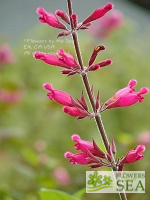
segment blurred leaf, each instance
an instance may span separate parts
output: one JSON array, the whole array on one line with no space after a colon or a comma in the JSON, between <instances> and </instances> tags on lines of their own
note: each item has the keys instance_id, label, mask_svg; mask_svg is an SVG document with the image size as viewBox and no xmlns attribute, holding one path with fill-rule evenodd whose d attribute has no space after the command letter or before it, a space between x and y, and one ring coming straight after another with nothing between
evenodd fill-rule
<instances>
[{"instance_id":1,"label":"blurred leaf","mask_svg":"<svg viewBox=\"0 0 150 200\"><path fill-rule=\"evenodd\" d=\"M32 165L36 166L38 163L38 157L33 151L28 148L24 148L26 149L23 149L22 153L26 160Z\"/></svg>"},{"instance_id":2,"label":"blurred leaf","mask_svg":"<svg viewBox=\"0 0 150 200\"><path fill-rule=\"evenodd\" d=\"M84 188L80 190L74 194L74 196L81 199L86 192L86 188Z\"/></svg>"},{"instance_id":3,"label":"blurred leaf","mask_svg":"<svg viewBox=\"0 0 150 200\"><path fill-rule=\"evenodd\" d=\"M56 190L46 189L45 190L44 188L40 190L40 196L41 200L51 200L49 199L58 200L79 200L79 198L77 198L61 191Z\"/></svg>"},{"instance_id":4,"label":"blurred leaf","mask_svg":"<svg viewBox=\"0 0 150 200\"><path fill-rule=\"evenodd\" d=\"M118 139L119 143L121 143L125 145L129 145L132 141L133 143L133 140L132 135L128 134L129 133L125 133L121 132L123 133L118 134L117 141Z\"/></svg>"}]
</instances>

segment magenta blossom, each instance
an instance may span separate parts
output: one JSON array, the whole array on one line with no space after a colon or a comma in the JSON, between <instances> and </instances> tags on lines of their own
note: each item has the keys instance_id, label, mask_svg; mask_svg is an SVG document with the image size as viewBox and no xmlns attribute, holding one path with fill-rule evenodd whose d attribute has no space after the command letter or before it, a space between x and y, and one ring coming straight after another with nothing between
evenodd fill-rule
<instances>
[{"instance_id":1,"label":"magenta blossom","mask_svg":"<svg viewBox=\"0 0 150 200\"><path fill-rule=\"evenodd\" d=\"M118 91L113 97L106 101L104 105L106 106L106 109L109 109L117 107L124 107L132 105L138 102L142 102L144 99L143 95L149 93L149 89L144 87L145 88L140 88L142 89L138 92L136 92L134 87L137 83L137 81L133 79L134 80L130 80L127 86L127 87L124 88Z\"/></svg>"},{"instance_id":2,"label":"magenta blossom","mask_svg":"<svg viewBox=\"0 0 150 200\"><path fill-rule=\"evenodd\" d=\"M88 108L84 98L83 92L81 99L78 100L78 102L75 101L72 96L67 93L63 91L54 89L51 84L47 83L46 83L43 85L44 89L45 89L49 91L47 95L50 100L53 100L60 104L64 106L62 111L72 116L77 117L77 119L81 119L89 116L90 117L94 117L93 115L88 112Z\"/></svg>"},{"instance_id":3,"label":"magenta blossom","mask_svg":"<svg viewBox=\"0 0 150 200\"><path fill-rule=\"evenodd\" d=\"M55 14L58 16L67 23L70 24L70 19L66 12L65 12L61 10L56 10Z\"/></svg>"},{"instance_id":4,"label":"magenta blossom","mask_svg":"<svg viewBox=\"0 0 150 200\"><path fill-rule=\"evenodd\" d=\"M67 106L73 106L73 98L67 93L63 91L54 89L51 84L47 83L46 83L43 85L44 89L45 89L49 91L47 95L50 100L53 100L60 104Z\"/></svg>"},{"instance_id":5,"label":"magenta blossom","mask_svg":"<svg viewBox=\"0 0 150 200\"><path fill-rule=\"evenodd\" d=\"M33 55L35 59L39 59L43 61L48 64L56 66L58 66L72 70L78 69L80 68L78 64L72 55L67 53L62 49L59 49L57 53L57 55L45 53L39 52L38 51L33 54L35 55Z\"/></svg>"},{"instance_id":6,"label":"magenta blossom","mask_svg":"<svg viewBox=\"0 0 150 200\"><path fill-rule=\"evenodd\" d=\"M113 4L110 3L106 4L106 5L102 7L97 9L85 19L82 23L84 25L89 23L102 17L109 11L113 8Z\"/></svg>"},{"instance_id":7,"label":"magenta blossom","mask_svg":"<svg viewBox=\"0 0 150 200\"><path fill-rule=\"evenodd\" d=\"M150 131L148 130L143 132L138 136L137 140L139 144L140 143L141 143L145 145L146 146L150 146Z\"/></svg>"},{"instance_id":8,"label":"magenta blossom","mask_svg":"<svg viewBox=\"0 0 150 200\"><path fill-rule=\"evenodd\" d=\"M82 140L79 135L76 134L72 135L72 136L72 140L76 142L76 144L74 146L75 149L81 151L81 153L74 154L70 152L67 152L64 154L65 158L69 158L71 164L89 164L91 168L96 168L104 166L111 166L100 159L105 159L109 162L107 158L107 156L105 156L105 154L97 145L93 139L93 143L90 142L85 140Z\"/></svg>"},{"instance_id":9,"label":"magenta blossom","mask_svg":"<svg viewBox=\"0 0 150 200\"><path fill-rule=\"evenodd\" d=\"M80 136L76 134L73 134L75 135L71 135L73 136L71 137L73 141L77 142L74 146L74 147L76 150L80 150L83 152L81 153L74 154L70 152L67 152L64 154L65 158L70 158L70 163L73 164L88 164L90 163L88 159L88 157L87 150L89 149L93 149L93 145L92 143L87 141L81 140Z\"/></svg>"},{"instance_id":10,"label":"magenta blossom","mask_svg":"<svg viewBox=\"0 0 150 200\"><path fill-rule=\"evenodd\" d=\"M14 62L15 61L15 57L12 52L9 46L10 45L5 44L3 45L1 45L0 48L0 66L1 66L6 63L7 64L8 63L9 64Z\"/></svg>"},{"instance_id":11,"label":"magenta blossom","mask_svg":"<svg viewBox=\"0 0 150 200\"><path fill-rule=\"evenodd\" d=\"M17 91L9 91L0 89L0 102L7 103L11 103L9 104L15 103L19 101L20 101L20 100L22 96L21 92Z\"/></svg>"},{"instance_id":12,"label":"magenta blossom","mask_svg":"<svg viewBox=\"0 0 150 200\"><path fill-rule=\"evenodd\" d=\"M146 149L144 145L139 145L132 150L127 153L123 161L125 163L133 163L139 160L142 160L144 157L144 155L142 154L145 150Z\"/></svg>"},{"instance_id":13,"label":"magenta blossom","mask_svg":"<svg viewBox=\"0 0 150 200\"><path fill-rule=\"evenodd\" d=\"M117 163L118 167L118 171L122 171L125 164L131 164L139 160L142 160L144 157L144 155L142 154L145 150L146 149L144 145L139 145L137 146L126 154L125 156L118 160L118 165Z\"/></svg>"},{"instance_id":14,"label":"magenta blossom","mask_svg":"<svg viewBox=\"0 0 150 200\"><path fill-rule=\"evenodd\" d=\"M84 118L88 116L90 116L90 115L86 110L82 109L79 108L74 106L75 107L64 106L63 108L63 112L65 112L65 113L75 117L79 117L77 118L80 119Z\"/></svg>"},{"instance_id":15,"label":"magenta blossom","mask_svg":"<svg viewBox=\"0 0 150 200\"><path fill-rule=\"evenodd\" d=\"M58 166L60 167L56 167L53 172L53 175L56 181L61 185L66 186L70 184L71 182L71 177L70 177L68 172L66 168L62 166Z\"/></svg>"},{"instance_id":16,"label":"magenta blossom","mask_svg":"<svg viewBox=\"0 0 150 200\"><path fill-rule=\"evenodd\" d=\"M73 164L89 164L89 161L87 160L88 156L86 154L82 153L74 154L70 152L66 152L64 155L65 158L70 158L70 163Z\"/></svg>"},{"instance_id":17,"label":"magenta blossom","mask_svg":"<svg viewBox=\"0 0 150 200\"><path fill-rule=\"evenodd\" d=\"M41 15L39 19L40 22L42 23L46 23L50 26L54 27L55 28L67 30L66 26L58 20L58 19L54 14L46 12L43 8L39 8L36 10L37 14Z\"/></svg>"},{"instance_id":18,"label":"magenta blossom","mask_svg":"<svg viewBox=\"0 0 150 200\"><path fill-rule=\"evenodd\" d=\"M71 136L73 137L71 137L74 142L76 142L76 145L75 143L74 147L76 150L80 150L84 153L87 153L87 149L92 150L93 148L94 150L93 143L85 140L82 140L79 135L75 134L73 135Z\"/></svg>"},{"instance_id":19,"label":"magenta blossom","mask_svg":"<svg viewBox=\"0 0 150 200\"><path fill-rule=\"evenodd\" d=\"M101 18L94 23L89 27L88 31L90 34L99 38L100 37L105 38L103 37L108 37L109 34L121 27L125 24L122 13L121 12L117 10L114 10L110 12L102 18Z\"/></svg>"}]
</instances>

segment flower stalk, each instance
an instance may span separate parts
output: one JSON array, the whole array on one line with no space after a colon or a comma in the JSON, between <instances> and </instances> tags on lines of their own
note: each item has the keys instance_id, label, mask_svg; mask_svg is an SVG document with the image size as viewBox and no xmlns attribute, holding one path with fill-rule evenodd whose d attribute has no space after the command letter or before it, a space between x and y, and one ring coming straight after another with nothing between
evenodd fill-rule
<instances>
[{"instance_id":1,"label":"flower stalk","mask_svg":"<svg viewBox=\"0 0 150 200\"><path fill-rule=\"evenodd\" d=\"M72 32L72 36L74 44L74 46L78 61L82 71L84 71L84 66L80 50L79 42L78 41L78 37L77 33L74 28L73 22L71 17L73 13L72 4L71 0L67 0L68 9L70 18ZM107 151L108 153L109 149L109 141L102 121L101 116L99 113L95 113L95 119L98 130L102 138L104 144ZM93 112L96 112L95 104L95 100L93 95L91 91L91 88L89 82L88 77L86 73L81 73L82 79L84 85L90 102ZM120 193L120 199L123 200L127 200L126 194L124 193ZM115 167L115 162L114 165L112 168L113 171L116 171L117 169L117 167ZM113 159L114 161L114 158Z\"/></svg>"},{"instance_id":2,"label":"flower stalk","mask_svg":"<svg viewBox=\"0 0 150 200\"><path fill-rule=\"evenodd\" d=\"M113 4L109 3L102 7L97 9L92 13L82 22L78 24L78 16L73 12L71 0L67 0L67 4L69 13L67 13L61 10L57 10L55 14L49 13L42 8L37 8L37 14L41 15L39 19L41 23L45 23L54 28L60 29L65 31L59 33L57 37L72 35L72 38L77 59L77 60L70 54L66 52L62 49L59 49L56 54L37 52L34 53L33 57L42 61L50 65L63 68L61 73L70 76L77 74L80 74L82 79L83 84L93 112L89 112L88 106L85 100L83 90L80 98L76 100L69 94L63 91L53 88L50 83L46 83L42 86L48 91L47 95L49 99L54 101L63 106L62 111L65 113L78 119L82 119L86 117L94 118L100 135L106 149L106 154L101 150L93 139L93 143L81 139L79 135L74 134L72 137L72 140L77 143L74 145L75 149L80 151L79 153L75 154L68 152L65 153L65 158L70 159L70 163L73 164L89 165L92 168L98 168L104 166L110 167L114 171L122 171L125 164L133 163L144 158L143 152L145 151L145 145L139 145L130 151L123 157L119 158L115 162L116 152L116 148L115 143L113 138L110 143L106 133L104 127L101 117L101 113L108 109L130 106L138 102L142 102L145 94L149 93L149 88L142 88L137 93L134 87L137 83L137 81L133 79L129 81L128 85L118 91L109 99L105 103L101 105L100 102L100 94L99 90L96 96L94 94L93 87L91 87L89 82L87 72L94 71L106 66L112 64L112 60L108 59L97 63L98 64L93 64L99 52L105 50L105 45L100 45L94 48L88 63L88 67L85 67L83 61L79 43L77 31L81 28L81 30L88 29L92 22L104 16L107 12L113 8ZM128 200L124 191L118 195L120 195L120 200ZM69 31L66 27L57 17L61 18L65 23L69 24L71 29Z\"/></svg>"}]
</instances>

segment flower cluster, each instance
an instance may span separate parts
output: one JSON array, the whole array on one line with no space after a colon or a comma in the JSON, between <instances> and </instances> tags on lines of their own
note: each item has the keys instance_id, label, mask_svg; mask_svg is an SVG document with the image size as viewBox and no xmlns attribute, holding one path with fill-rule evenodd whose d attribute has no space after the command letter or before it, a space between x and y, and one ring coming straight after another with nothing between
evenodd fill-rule
<instances>
[{"instance_id":1,"label":"flower cluster","mask_svg":"<svg viewBox=\"0 0 150 200\"><path fill-rule=\"evenodd\" d=\"M70 152L67 152L64 154L65 158L69 158L71 164L81 164L86 165L84 164L90 165L91 168L98 168L104 166L111 167L115 167L119 170L117 171L122 171L123 168L125 164L133 163L144 158L144 155L142 154L145 150L145 146L143 145L139 145L132 150L127 153L124 157L118 159L116 163L115 162L113 159L113 154L115 157L116 153L116 147L113 139L106 154L97 146L97 145L93 139L93 143L88 141L82 140L81 139L79 135L75 134L73 135L72 136L72 140L77 143L74 146L75 149L80 151L82 152L74 154Z\"/></svg>"},{"instance_id":2,"label":"flower cluster","mask_svg":"<svg viewBox=\"0 0 150 200\"><path fill-rule=\"evenodd\" d=\"M61 71L62 74L66 74L69 76L73 75L77 73L82 73L80 74L86 73L89 71L94 71L99 69L102 67L108 66L108 65L112 64L112 60L109 59L105 60L102 61L96 64L93 64L97 56L100 51L105 50L105 49L104 45L101 45L95 48L94 49L90 58L89 61L88 67L85 67L83 71L80 68L80 66L75 59L71 54L67 53L62 49L59 49L56 54L57 55L47 53L43 53L38 51L33 54L34 58L37 59L41 60L46 63L50 65L57 66L64 68L66 69Z\"/></svg>"},{"instance_id":3,"label":"flower cluster","mask_svg":"<svg viewBox=\"0 0 150 200\"><path fill-rule=\"evenodd\" d=\"M88 107L85 101L83 93L82 94L81 99L78 99L78 102L75 101L72 96L67 93L63 91L54 89L51 84L47 83L46 83L43 85L44 89L48 90L48 94L47 95L50 100L53 100L62 105L63 105L63 112L64 112L72 116L77 117L77 119L81 119L90 116L88 117L93 117L88 111Z\"/></svg>"},{"instance_id":4,"label":"flower cluster","mask_svg":"<svg viewBox=\"0 0 150 200\"><path fill-rule=\"evenodd\" d=\"M95 10L84 20L80 23L78 23L78 16L74 13L69 17L67 13L61 10L56 10L55 14L50 13L46 11L42 8L38 8L36 12L37 12L38 15L40 15L39 20L41 23L45 23L52 27L59 29L65 30L63 32L59 33L58 37L70 35L71 31L67 29L67 28L58 18L58 17L66 23L70 25L71 23L72 28L75 30L89 29L87 28L92 24L90 23L96 20L101 18L102 17L109 11L113 8L113 4L109 3L104 6ZM71 17L71 21L70 20ZM72 23L70 22L72 21Z\"/></svg>"},{"instance_id":5,"label":"flower cluster","mask_svg":"<svg viewBox=\"0 0 150 200\"><path fill-rule=\"evenodd\" d=\"M71 164L80 164L84 165L86 164L90 165L91 168L96 168L104 166L111 166L110 162L112 161L112 157L109 153L105 154L97 145L93 139L93 143L88 141L82 140L79 135L75 134L73 135L72 136L72 140L77 143L74 146L75 149L80 151L82 152L74 154L70 152L67 152L64 154L65 158L69 158ZM106 160L106 162L102 161L105 160Z\"/></svg>"},{"instance_id":6,"label":"flower cluster","mask_svg":"<svg viewBox=\"0 0 150 200\"><path fill-rule=\"evenodd\" d=\"M108 65L112 64L112 60L108 59L94 64L95 61L99 52L105 50L105 45L100 45L95 47L88 62L88 66L86 68L82 63L82 59L80 54L80 50L77 43L78 43L76 32L80 30L88 29L94 21L102 18L109 11L113 8L113 4L109 3L104 6L93 11L86 19L79 23L78 22L78 16L74 13L70 12L71 6L70 4L69 15L65 12L61 10L57 10L55 14L49 13L42 8L38 8L36 13L40 15L39 19L41 23L45 23L52 27L59 29L63 31L58 34L58 37L65 36L72 34L74 41L78 62L74 57L74 56L66 52L62 49L59 49L56 54L37 52L34 53L34 58L41 60L49 65L58 66L64 69L60 72L63 74L67 74L69 76L79 74L82 76L85 87L93 109L93 113L89 112L87 104L85 100L83 92L80 99L75 100L71 95L63 91L59 90L53 88L51 84L47 83L43 85L44 89L49 90L47 95L50 100L53 100L63 106L62 110L66 113L79 119L87 117L95 118L100 131L102 135L104 135L106 139L103 139L106 147L107 152L105 153L99 148L95 141L91 142L83 140L76 134L72 135L72 139L75 143L74 148L81 152L74 154L70 152L66 152L64 156L69 159L71 164L81 164L85 165L88 164L91 168L95 168L105 166L121 171L126 163L133 163L144 158L143 152L145 151L145 146L139 145L132 150L127 153L124 157L118 159L116 163L115 159L116 153L116 148L114 140L109 144L107 137L104 132L102 125L97 121L101 121L99 114L104 111L108 109L120 107L125 107L130 106L138 102L142 102L144 99L143 95L149 93L149 89L145 87L141 88L139 92L136 92L134 87L137 83L137 81L133 79L129 81L128 85L124 88L118 91L108 100L104 104L100 105L100 94L99 90L96 99L94 94L93 87L91 88L88 82L87 74L88 72L97 70ZM109 31L115 27L120 26L122 22L121 19L121 15L117 14L113 17L108 17L101 21L105 34L108 34ZM64 21L67 24L65 25L60 20L60 19ZM71 30L68 29L66 25L69 25ZM68 2L68 9L69 7L69 0Z\"/></svg>"}]
</instances>

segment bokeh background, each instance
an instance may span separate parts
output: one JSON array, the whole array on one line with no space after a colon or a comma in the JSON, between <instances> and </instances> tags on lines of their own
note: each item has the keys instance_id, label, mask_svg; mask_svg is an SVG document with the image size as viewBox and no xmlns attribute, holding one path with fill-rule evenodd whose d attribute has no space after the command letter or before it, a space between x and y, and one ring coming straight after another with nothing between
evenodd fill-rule
<instances>
[{"instance_id":1,"label":"bokeh background","mask_svg":"<svg viewBox=\"0 0 150 200\"><path fill-rule=\"evenodd\" d=\"M59 68L46 65L40 61L33 59L32 53L35 51L50 52L55 53L60 47L71 53L75 56L73 46L71 41L71 37L57 39L58 30L54 30L46 25L39 23L35 8L43 7L48 11L53 12L57 9L66 10L66 0L41 0L12 0L0 0L0 46L4 45L8 58L6 62L1 62L0 69L0 200L35 200L39 199L38 192L40 188L46 188L57 189L72 194L85 187L85 172L90 169L86 166L70 165L68 160L64 159L64 152L69 151L75 152L71 139L71 135L75 133L79 134L82 139L91 141L93 137L102 149L104 148L96 127L94 121L90 119L78 120L65 114L61 111L62 107L54 102L47 99L46 92L42 87L43 83L48 82L52 83L53 87L70 93L75 98L79 98L83 87L81 80L79 76L68 77L60 74ZM121 12L123 21L122 25L111 30L105 35L98 34L95 38L92 31L80 31L79 34L81 49L85 65L86 65L93 49L96 45L103 44L108 48L98 56L97 61L109 58L113 60L113 65L89 74L91 85L94 85L95 93L100 88L101 96L101 102L105 102L109 98L119 89L126 86L129 80L134 78L138 80L137 90L145 86L150 88L150 14L149 9L150 5L150 1L125 1L113 0L116 9ZM127 194L129 200L148 200L150 195L149 185L150 183L150 161L150 113L150 98L147 94L143 103L138 103L132 107L108 110L102 114L103 120L109 139L115 138L118 151L117 156L121 156L138 144L144 144L147 148L144 160L125 166L125 170L146 171L146 194ZM74 12L78 14L80 22L94 10L108 3L103 0L95 0L77 1L73 0ZM82 200L87 200L110 199L110 194L85 194ZM111 200L119 199L118 194L111 194ZM48 41L45 45L40 43L41 39Z\"/></svg>"}]
</instances>

